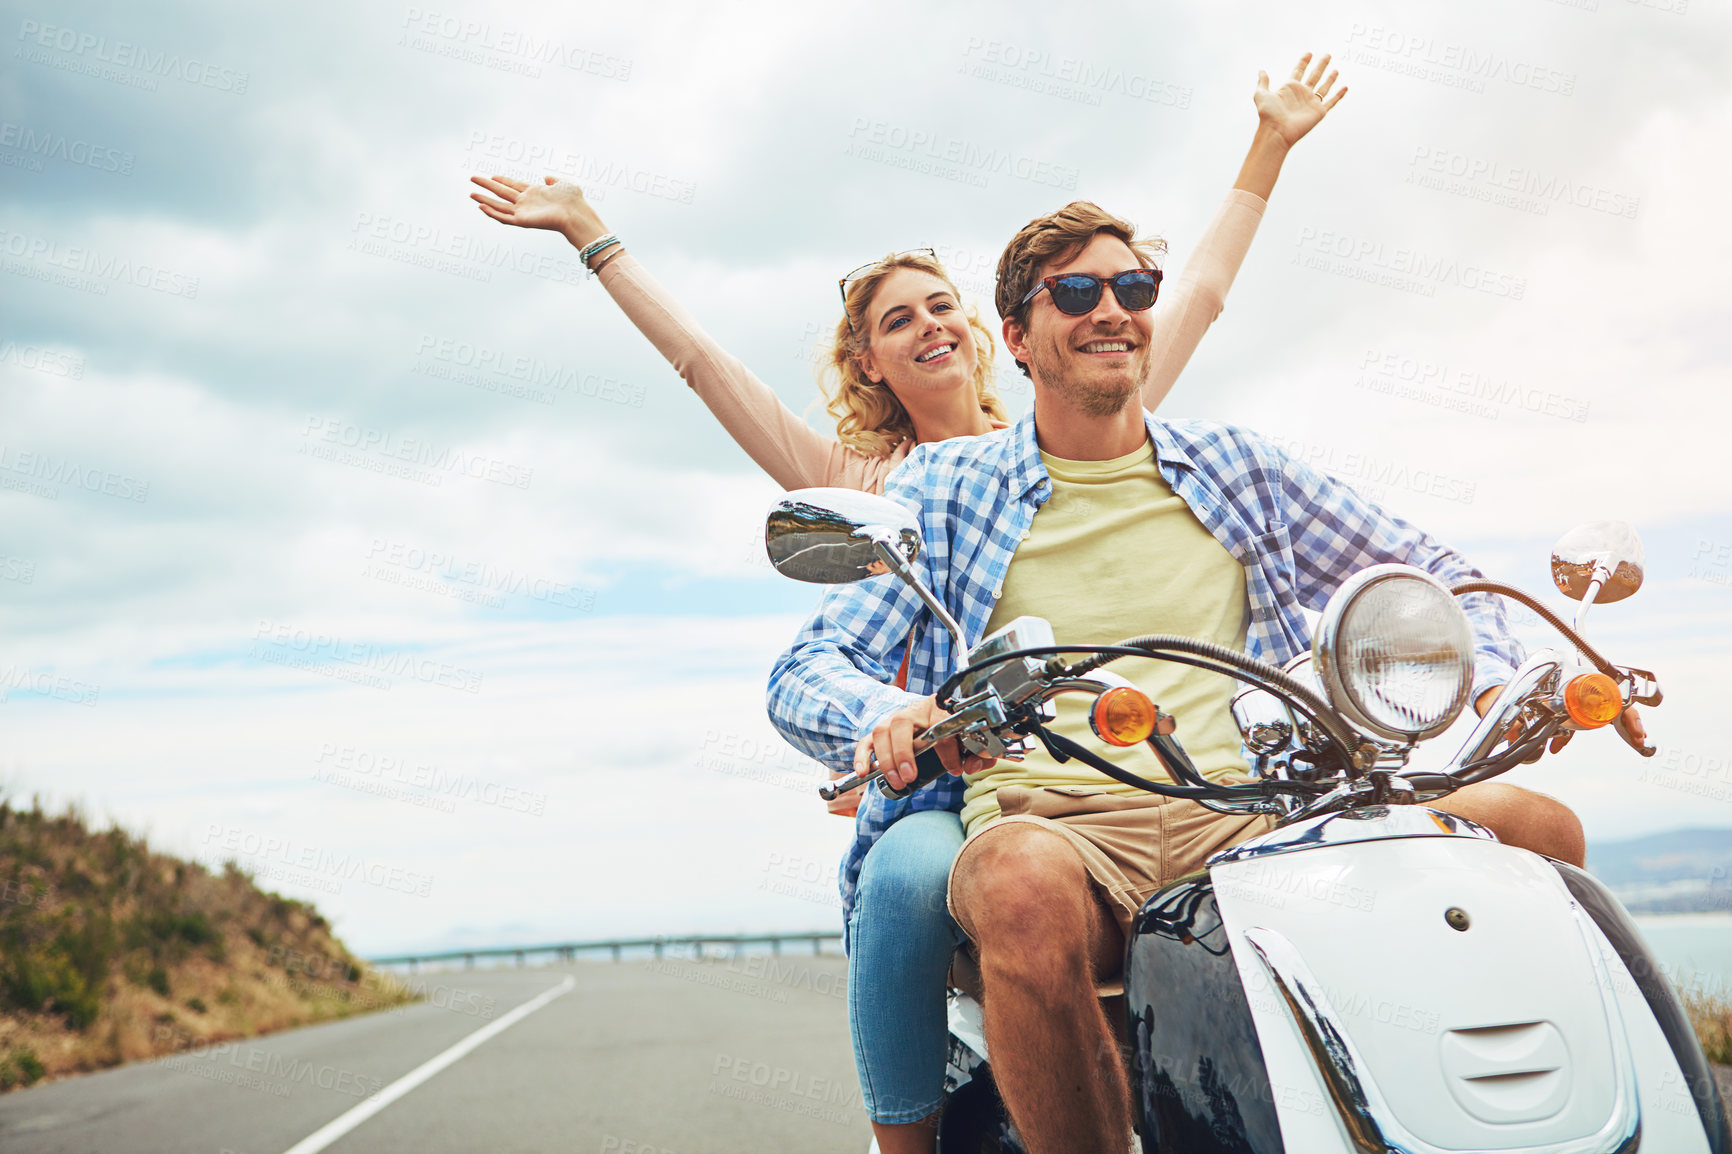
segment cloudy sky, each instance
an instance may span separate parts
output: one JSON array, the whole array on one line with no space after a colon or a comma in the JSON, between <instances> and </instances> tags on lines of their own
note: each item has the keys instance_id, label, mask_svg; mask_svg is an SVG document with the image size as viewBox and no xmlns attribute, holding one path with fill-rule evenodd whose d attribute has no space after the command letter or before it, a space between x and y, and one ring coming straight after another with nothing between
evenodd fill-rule
<instances>
[{"instance_id":1,"label":"cloudy sky","mask_svg":"<svg viewBox=\"0 0 1732 1154\"><path fill-rule=\"evenodd\" d=\"M317 901L362 952L665 932L833 927L833 867L850 829L818 806L813 768L777 743L761 709L764 675L816 595L769 572L756 537L775 491L554 236L491 223L466 198L470 173L560 173L583 184L608 223L720 340L804 411L817 335L834 322L836 276L889 249L936 246L990 315L990 273L1004 240L1029 217L1086 196L1170 238L1176 268L1228 189L1255 123L1250 97L1259 67L1282 77L1303 50L1334 51L1352 93L1291 158L1229 302L1165 409L1256 426L1458 546L1492 573L1543 590L1549 543L1582 519L1627 518L1647 541L1648 587L1591 622L1614 659L1659 671L1668 701L1650 720L1664 751L1645 764L1605 733L1513 779L1564 798L1600 839L1690 825L1732 826L1732 742L1716 723L1732 626L1732 484L1726 480L1732 232L1724 222L1732 29L1723 10L1688 0L1492 0L1388 6L1362 3L1113 5L1085 23L1060 6L791 5L336 4L2 3L0 28L0 783L147 833L158 847L210 861L236 856L269 886Z\"/></svg>"}]
</instances>

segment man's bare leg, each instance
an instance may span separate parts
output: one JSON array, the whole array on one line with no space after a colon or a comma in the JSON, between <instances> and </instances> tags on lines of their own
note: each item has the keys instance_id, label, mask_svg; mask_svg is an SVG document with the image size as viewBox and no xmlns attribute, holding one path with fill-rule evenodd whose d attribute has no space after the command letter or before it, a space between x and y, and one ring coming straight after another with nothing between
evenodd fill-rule
<instances>
[{"instance_id":1,"label":"man's bare leg","mask_svg":"<svg viewBox=\"0 0 1732 1154\"><path fill-rule=\"evenodd\" d=\"M969 850L951 880L951 898L965 925L972 927L984 988L983 1023L995 1078L1010 1114L1032 1154L1094 1154L1125 1149L1130 1128L1126 1076L1115 1039L1095 994L1094 979L1098 966L1117 971L1123 935L1095 897L1083 861L1062 836L1026 823L1012 823L997 830Z\"/></svg>"},{"instance_id":2,"label":"man's bare leg","mask_svg":"<svg viewBox=\"0 0 1732 1154\"><path fill-rule=\"evenodd\" d=\"M1579 867L1585 864L1585 838L1580 821L1568 807L1550 797L1514 785L1493 781L1469 785L1429 805L1433 808L1468 818L1490 829L1503 843L1546 855Z\"/></svg>"}]
</instances>

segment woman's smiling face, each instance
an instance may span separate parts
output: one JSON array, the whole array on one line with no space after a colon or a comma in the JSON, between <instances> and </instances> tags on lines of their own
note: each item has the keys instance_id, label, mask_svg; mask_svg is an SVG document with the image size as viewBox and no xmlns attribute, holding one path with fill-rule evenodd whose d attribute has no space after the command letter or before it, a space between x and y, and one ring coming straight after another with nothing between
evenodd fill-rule
<instances>
[{"instance_id":1,"label":"woman's smiling face","mask_svg":"<svg viewBox=\"0 0 1732 1154\"><path fill-rule=\"evenodd\" d=\"M886 384L899 398L906 392L939 392L957 388L973 390L978 356L969 323L953 290L944 280L918 269L898 268L882 279L868 308L867 350L859 360L869 380Z\"/></svg>"}]
</instances>

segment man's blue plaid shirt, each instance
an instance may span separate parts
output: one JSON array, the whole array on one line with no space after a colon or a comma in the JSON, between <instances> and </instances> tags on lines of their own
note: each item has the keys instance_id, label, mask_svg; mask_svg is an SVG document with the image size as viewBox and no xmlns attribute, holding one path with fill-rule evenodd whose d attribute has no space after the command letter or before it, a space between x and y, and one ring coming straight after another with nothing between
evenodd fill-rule
<instances>
[{"instance_id":1,"label":"man's blue plaid shirt","mask_svg":"<svg viewBox=\"0 0 1732 1154\"><path fill-rule=\"evenodd\" d=\"M1480 575L1460 555L1247 430L1205 421L1167 421L1145 416L1161 474L1209 531L1245 568L1249 608L1248 651L1277 665L1310 646L1309 627L1301 608L1320 609L1343 579L1372 564L1398 561L1427 570L1449 584ZM891 575L828 589L814 615L770 674L768 709L773 724L793 744L833 768L850 770L856 742L882 717L932 693L956 667L951 637L905 584ZM1053 488L1038 453L1032 410L1010 429L919 445L886 482L885 495L916 510L925 542L913 568L960 623L970 647L981 639L1012 559ZM906 799L891 801L870 785L861 800L854 840L840 867L840 884L847 925L862 862L874 842L892 823L909 813L931 809L961 810L966 782L947 774ZM1495 597L1476 595L1462 599L1477 640L1473 696L1508 680L1523 657ZM910 642L907 690L890 684ZM1128 633L1162 631L1159 617L1129 624Z\"/></svg>"}]
</instances>

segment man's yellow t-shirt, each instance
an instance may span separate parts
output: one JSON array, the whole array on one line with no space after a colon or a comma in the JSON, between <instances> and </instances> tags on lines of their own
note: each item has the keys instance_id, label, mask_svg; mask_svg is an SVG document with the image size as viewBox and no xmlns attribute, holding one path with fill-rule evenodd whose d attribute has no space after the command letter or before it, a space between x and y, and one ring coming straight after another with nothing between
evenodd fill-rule
<instances>
[{"instance_id":1,"label":"man's yellow t-shirt","mask_svg":"<svg viewBox=\"0 0 1732 1154\"><path fill-rule=\"evenodd\" d=\"M1040 454L1054 488L1013 557L988 626L989 633L1026 614L1049 620L1058 644L1107 644L1142 633L1171 633L1207 640L1243 651L1249 620L1244 570L1163 480L1147 440L1135 452L1107 461L1071 461ZM1238 684L1227 677L1170 662L1123 657L1105 667L1135 683L1179 723L1175 735L1204 777L1214 780L1247 770L1229 705ZM968 779L962 818L969 833L1000 815L994 792L999 786L1080 786L1128 795L1144 793L1074 761L1060 765L1036 742L1024 762L1001 761ZM1159 780L1171 780L1148 746L1110 747L1093 734L1086 715L1092 698L1068 693L1057 700L1058 719L1051 727L1135 774Z\"/></svg>"}]
</instances>

